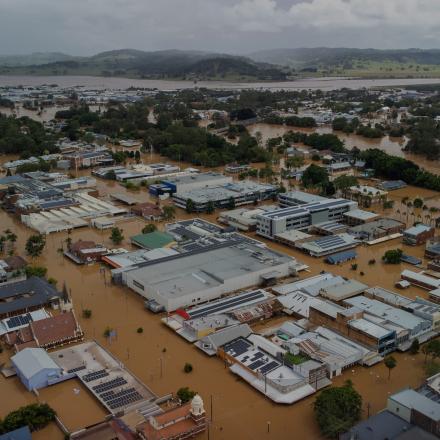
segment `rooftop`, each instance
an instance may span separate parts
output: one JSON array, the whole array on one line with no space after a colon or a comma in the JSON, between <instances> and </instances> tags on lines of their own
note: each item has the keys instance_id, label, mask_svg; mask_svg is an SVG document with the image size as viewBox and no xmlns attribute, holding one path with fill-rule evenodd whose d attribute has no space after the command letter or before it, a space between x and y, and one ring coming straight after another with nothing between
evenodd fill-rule
<instances>
[{"instance_id":1,"label":"rooftop","mask_svg":"<svg viewBox=\"0 0 440 440\"><path fill-rule=\"evenodd\" d=\"M19 310L40 306L46 304L56 298L60 298L62 294L59 292L49 283L45 279L33 276L25 280L12 283L2 286L0 286L0 315L10 313Z\"/></svg>"},{"instance_id":2,"label":"rooftop","mask_svg":"<svg viewBox=\"0 0 440 440\"><path fill-rule=\"evenodd\" d=\"M50 357L44 349L40 348L26 348L11 357L11 361L12 361L15 367L19 369L21 374L28 379L31 379L34 375L38 373L44 369L56 369L61 370L60 366Z\"/></svg>"},{"instance_id":3,"label":"rooftop","mask_svg":"<svg viewBox=\"0 0 440 440\"><path fill-rule=\"evenodd\" d=\"M155 249L165 247L171 243L175 241L173 236L168 233L159 231L155 231L150 233L136 235L131 237L131 241L135 244L146 249Z\"/></svg>"},{"instance_id":4,"label":"rooftop","mask_svg":"<svg viewBox=\"0 0 440 440\"><path fill-rule=\"evenodd\" d=\"M390 396L389 399L394 401L408 408L414 409L419 412L423 414L427 417L437 422L440 421L440 404L435 402L423 395L419 393L412 389L406 389Z\"/></svg>"}]
</instances>

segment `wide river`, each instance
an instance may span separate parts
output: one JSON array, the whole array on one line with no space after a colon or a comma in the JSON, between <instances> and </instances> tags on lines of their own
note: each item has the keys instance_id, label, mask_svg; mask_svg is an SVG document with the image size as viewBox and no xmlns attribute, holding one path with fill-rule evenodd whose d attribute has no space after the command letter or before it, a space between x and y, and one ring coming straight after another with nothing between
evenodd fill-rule
<instances>
[{"instance_id":1,"label":"wide river","mask_svg":"<svg viewBox=\"0 0 440 440\"><path fill-rule=\"evenodd\" d=\"M380 87L405 86L424 84L440 84L440 78L382 79L364 79L331 77L299 79L295 81L275 82L238 82L216 81L202 81L198 82L181 80L155 80L106 77L84 76L11 76L5 75L0 77L0 86L38 86L50 84L56 84L63 88L73 87L77 86L94 89L125 89L131 87L138 87L165 90L188 89L196 86L205 88L230 90L235 89L290 89L294 90L311 89L332 90L344 88L350 88L354 89Z\"/></svg>"}]
</instances>

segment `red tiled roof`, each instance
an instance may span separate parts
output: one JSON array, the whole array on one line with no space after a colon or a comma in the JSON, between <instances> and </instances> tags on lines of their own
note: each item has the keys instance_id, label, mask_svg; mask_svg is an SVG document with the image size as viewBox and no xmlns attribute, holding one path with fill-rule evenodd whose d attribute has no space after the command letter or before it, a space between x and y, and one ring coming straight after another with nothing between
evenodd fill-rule
<instances>
[{"instance_id":1,"label":"red tiled roof","mask_svg":"<svg viewBox=\"0 0 440 440\"><path fill-rule=\"evenodd\" d=\"M30 325L32 331L35 338L40 346L50 344L55 342L73 338L77 335L77 331L79 331L79 327L75 317L72 311L64 313L45 319L33 322Z\"/></svg>"}]
</instances>

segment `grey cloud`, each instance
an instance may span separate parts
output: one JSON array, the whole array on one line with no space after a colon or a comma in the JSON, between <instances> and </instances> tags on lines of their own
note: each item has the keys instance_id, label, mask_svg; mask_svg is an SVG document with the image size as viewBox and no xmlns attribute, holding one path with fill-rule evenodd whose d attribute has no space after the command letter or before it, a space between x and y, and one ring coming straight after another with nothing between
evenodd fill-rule
<instances>
[{"instance_id":1,"label":"grey cloud","mask_svg":"<svg viewBox=\"0 0 440 440\"><path fill-rule=\"evenodd\" d=\"M81 55L89 55L100 51L128 47L146 50L154 50L175 48L244 53L264 48L311 46L340 46L394 48L417 47L437 47L440 37L440 10L437 0L0 0L0 53L27 53L35 51L60 51Z\"/></svg>"}]
</instances>

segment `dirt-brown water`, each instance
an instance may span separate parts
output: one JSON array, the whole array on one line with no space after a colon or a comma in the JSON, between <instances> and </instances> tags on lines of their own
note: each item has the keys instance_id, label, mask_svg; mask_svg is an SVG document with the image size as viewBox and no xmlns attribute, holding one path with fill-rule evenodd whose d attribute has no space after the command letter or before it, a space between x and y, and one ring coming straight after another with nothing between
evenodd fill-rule
<instances>
[{"instance_id":1,"label":"dirt-brown water","mask_svg":"<svg viewBox=\"0 0 440 440\"><path fill-rule=\"evenodd\" d=\"M160 322L160 317L144 310L142 299L127 288L110 284L109 271L100 272L101 265L78 266L67 260L57 251L67 236L67 232L48 235L44 254L31 263L48 267L48 275L57 279L60 289L64 280L71 291L76 312L87 338L94 338L107 348L159 395L175 391L182 386L188 386L202 394L209 415L211 411L211 395L213 420L210 439L283 439L292 437L304 439L320 439L319 431L314 419L312 407L313 396L291 406L277 406L227 371L220 360L207 357L191 345L173 333ZM335 386L350 378L363 396L365 412L369 402L371 414L383 409L389 394L407 386L415 386L421 383L423 375L423 357L397 354L398 366L393 370L391 380L387 380L387 371L383 364L370 368L355 367L334 380ZM325 269L344 276L353 277L373 286L378 284L391 290L404 265L386 266L380 260L385 250L400 246L399 239L372 247L358 247L358 271L352 271L349 263L338 266L326 266L323 262L281 245L266 242L272 247L294 256L310 265L312 275ZM53 406L70 429L76 429L102 419L104 411L94 399L73 380L41 391L39 401L46 401ZM26 391L17 378L5 379L0 375L0 418L17 407L37 400L34 395ZM17 233L16 254L23 254L25 241L33 232L23 226L17 219L0 210L0 230L10 228ZM89 227L72 231L71 240L90 239L113 248L108 231L100 232ZM139 232L145 223L141 219L120 223L126 240L120 245L130 249L129 236ZM127 191L115 182L99 181L99 190L104 194ZM397 201L405 194L418 195L427 198L438 194L408 187L401 193L392 193ZM37 438L61 438L53 425L38 434ZM104 339L103 332L107 326L117 329L117 338L111 344ZM415 287L402 292L411 297L418 295L427 298L426 292ZM129 192L140 200L149 200L148 193L144 189L138 192ZM422 248L403 248L408 254L421 256ZM189 375L183 372L184 362L190 362L195 369ZM81 309L92 309L92 318L82 318ZM177 218L189 218L182 210L177 210ZM214 222L218 213L202 216ZM5 362L10 353L4 352L0 357L0 362ZM366 263L373 257L377 262L372 267ZM143 334L136 333L137 327L143 327ZM79 395L74 394L73 388L81 389ZM153 156L150 160L157 161L159 157ZM145 154L144 159L149 160L150 156ZM266 431L270 421L270 433ZM437 198L428 201L437 203ZM200 437L207 438L207 432Z\"/></svg>"},{"instance_id":2,"label":"dirt-brown water","mask_svg":"<svg viewBox=\"0 0 440 440\"><path fill-rule=\"evenodd\" d=\"M334 132L330 126L320 126L316 128L302 128L262 123L257 123L247 127L250 133L254 135L258 132L260 133L264 142L271 138L281 136L290 131L298 131L308 133L334 133L343 141L346 148L351 149L355 146L361 150L376 148L384 151L388 154L406 158L416 163L421 167L429 171L436 173L440 173L440 161L435 161L429 160L422 156L409 153L403 150L408 140L404 137L398 138L387 136L377 139L370 139L354 134L346 134L342 132Z\"/></svg>"},{"instance_id":3,"label":"dirt-brown water","mask_svg":"<svg viewBox=\"0 0 440 440\"><path fill-rule=\"evenodd\" d=\"M210 81L160 80L137 79L110 77L80 76L52 76L0 75L0 86L38 86L50 84L56 84L63 88L78 87L84 87L90 89L126 89L130 87L155 88L161 90L171 90L192 88L197 87L204 88L232 90L237 89L272 89L276 90L287 89L299 90L309 89L334 90L344 88L358 89L363 88L388 87L422 84L440 84L440 79L434 78L375 79L347 78L336 77L306 78L293 81L273 82L244 82Z\"/></svg>"}]
</instances>

